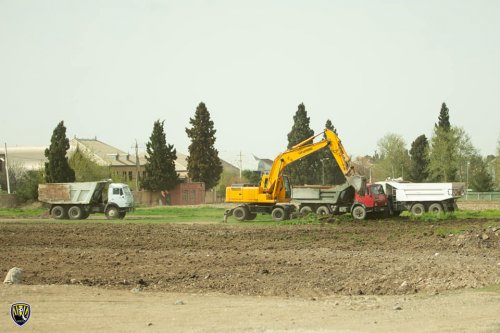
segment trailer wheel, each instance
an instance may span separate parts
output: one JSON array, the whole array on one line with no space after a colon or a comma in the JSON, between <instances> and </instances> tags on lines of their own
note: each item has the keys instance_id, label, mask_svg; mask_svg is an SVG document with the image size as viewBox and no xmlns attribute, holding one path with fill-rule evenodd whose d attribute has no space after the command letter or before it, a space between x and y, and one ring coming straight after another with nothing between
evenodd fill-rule
<instances>
[{"instance_id":1,"label":"trailer wheel","mask_svg":"<svg viewBox=\"0 0 500 333\"><path fill-rule=\"evenodd\" d=\"M312 208L309 206L304 206L300 208L299 212L302 214L306 215L312 212Z\"/></svg>"},{"instance_id":2,"label":"trailer wheel","mask_svg":"<svg viewBox=\"0 0 500 333\"><path fill-rule=\"evenodd\" d=\"M425 211L425 207L424 205L420 203L415 203L411 208L411 214L415 216L421 216L423 215Z\"/></svg>"},{"instance_id":3,"label":"trailer wheel","mask_svg":"<svg viewBox=\"0 0 500 333\"><path fill-rule=\"evenodd\" d=\"M68 213L69 219L74 220L82 219L84 215L83 212L82 208L78 206L72 206L68 209Z\"/></svg>"},{"instance_id":4,"label":"trailer wheel","mask_svg":"<svg viewBox=\"0 0 500 333\"><path fill-rule=\"evenodd\" d=\"M65 219L67 215L67 213L65 207L58 205L56 206L54 206L51 211L51 216L55 219Z\"/></svg>"},{"instance_id":5,"label":"trailer wheel","mask_svg":"<svg viewBox=\"0 0 500 333\"><path fill-rule=\"evenodd\" d=\"M362 206L358 205L353 208L351 214L354 219L359 220L364 220L366 217L366 209Z\"/></svg>"},{"instance_id":6,"label":"trailer wheel","mask_svg":"<svg viewBox=\"0 0 500 333\"><path fill-rule=\"evenodd\" d=\"M316 209L316 214L322 216L331 214L330 213L330 212L327 206L321 206Z\"/></svg>"},{"instance_id":7,"label":"trailer wheel","mask_svg":"<svg viewBox=\"0 0 500 333\"><path fill-rule=\"evenodd\" d=\"M111 206L106 209L105 214L108 220L109 219L115 219L119 218L119 212L117 207Z\"/></svg>"},{"instance_id":8,"label":"trailer wheel","mask_svg":"<svg viewBox=\"0 0 500 333\"><path fill-rule=\"evenodd\" d=\"M275 207L272 211L272 218L276 221L282 221L286 219L285 211L284 208L280 207Z\"/></svg>"},{"instance_id":9,"label":"trailer wheel","mask_svg":"<svg viewBox=\"0 0 500 333\"><path fill-rule=\"evenodd\" d=\"M233 216L239 221L243 221L247 219L248 217L248 211L246 207L244 206L237 206L233 211Z\"/></svg>"},{"instance_id":10,"label":"trailer wheel","mask_svg":"<svg viewBox=\"0 0 500 333\"><path fill-rule=\"evenodd\" d=\"M434 203L429 206L428 211L432 213L442 213L443 211L443 206L439 203Z\"/></svg>"}]
</instances>

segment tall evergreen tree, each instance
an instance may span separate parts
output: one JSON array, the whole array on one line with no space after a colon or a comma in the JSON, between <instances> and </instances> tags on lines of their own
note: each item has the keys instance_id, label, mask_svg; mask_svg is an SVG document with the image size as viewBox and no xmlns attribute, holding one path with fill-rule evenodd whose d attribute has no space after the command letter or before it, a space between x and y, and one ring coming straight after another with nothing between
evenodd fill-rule
<instances>
[{"instance_id":1,"label":"tall evergreen tree","mask_svg":"<svg viewBox=\"0 0 500 333\"><path fill-rule=\"evenodd\" d=\"M67 151L70 147L68 138L66 136L66 129L62 120L56 127L53 132L50 146L45 151L45 155L49 161L45 165L45 179L47 183L54 183L75 182L75 171L69 166L68 159L66 156Z\"/></svg>"},{"instance_id":2,"label":"tall evergreen tree","mask_svg":"<svg viewBox=\"0 0 500 333\"><path fill-rule=\"evenodd\" d=\"M325 149L320 152L320 159L322 170L322 178L325 177L323 182L323 178L321 183L333 185L343 184L345 181L345 177L344 175L329 149ZM325 128L330 130L337 134L338 134L330 119L327 119L325 126Z\"/></svg>"},{"instance_id":3,"label":"tall evergreen tree","mask_svg":"<svg viewBox=\"0 0 500 333\"><path fill-rule=\"evenodd\" d=\"M321 184L321 175L320 154L312 154L288 166L286 171L292 184ZM303 103L298 106L298 109L293 117L294 123L291 130L288 134L288 149L299 143L314 135L314 131L310 127L310 119L307 115L307 112Z\"/></svg>"},{"instance_id":4,"label":"tall evergreen tree","mask_svg":"<svg viewBox=\"0 0 500 333\"><path fill-rule=\"evenodd\" d=\"M215 134L214 123L210 118L210 114L203 102L201 102L196 109L194 117L190 119L191 128L186 128L186 132L191 141L189 148L189 155L187 159L188 176L194 181L200 181L205 183L206 189L211 189L217 184L223 171L222 164L217 151L214 146L216 139Z\"/></svg>"},{"instance_id":5,"label":"tall evergreen tree","mask_svg":"<svg viewBox=\"0 0 500 333\"><path fill-rule=\"evenodd\" d=\"M443 101L438 119L438 124L434 125L437 127L439 127L447 131L449 130L451 126L449 118L449 110L445 103Z\"/></svg>"},{"instance_id":6,"label":"tall evergreen tree","mask_svg":"<svg viewBox=\"0 0 500 333\"><path fill-rule=\"evenodd\" d=\"M164 121L158 120L154 122L153 130L149 141L146 145L146 152L145 177L142 179L141 184L144 189L151 191L160 191L173 189L179 182L179 177L175 169L176 151L173 145L167 144L164 129Z\"/></svg>"},{"instance_id":7,"label":"tall evergreen tree","mask_svg":"<svg viewBox=\"0 0 500 333\"><path fill-rule=\"evenodd\" d=\"M427 180L428 176L429 156L429 144L427 139L425 135L421 135L412 142L410 151L411 161L410 160L409 179L415 182L423 182Z\"/></svg>"}]
</instances>

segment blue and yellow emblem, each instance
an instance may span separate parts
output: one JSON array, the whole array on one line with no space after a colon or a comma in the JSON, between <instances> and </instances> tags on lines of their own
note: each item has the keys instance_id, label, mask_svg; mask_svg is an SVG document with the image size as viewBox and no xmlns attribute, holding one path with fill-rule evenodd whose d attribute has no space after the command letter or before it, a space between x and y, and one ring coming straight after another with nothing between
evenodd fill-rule
<instances>
[{"instance_id":1,"label":"blue and yellow emblem","mask_svg":"<svg viewBox=\"0 0 500 333\"><path fill-rule=\"evenodd\" d=\"M29 320L31 312L30 305L27 303L22 303L18 302L20 303L15 303L11 305L11 316L13 320L17 325L21 326L23 325Z\"/></svg>"}]
</instances>

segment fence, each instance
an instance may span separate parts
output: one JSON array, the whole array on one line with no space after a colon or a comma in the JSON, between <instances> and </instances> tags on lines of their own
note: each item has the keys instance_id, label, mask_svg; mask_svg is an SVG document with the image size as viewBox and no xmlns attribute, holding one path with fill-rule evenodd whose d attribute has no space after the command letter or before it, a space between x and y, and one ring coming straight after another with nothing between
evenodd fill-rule
<instances>
[{"instance_id":1,"label":"fence","mask_svg":"<svg viewBox=\"0 0 500 333\"><path fill-rule=\"evenodd\" d=\"M478 201L476 200L485 201L491 201L500 200L500 192L468 192L461 198L461 200L465 200Z\"/></svg>"}]
</instances>

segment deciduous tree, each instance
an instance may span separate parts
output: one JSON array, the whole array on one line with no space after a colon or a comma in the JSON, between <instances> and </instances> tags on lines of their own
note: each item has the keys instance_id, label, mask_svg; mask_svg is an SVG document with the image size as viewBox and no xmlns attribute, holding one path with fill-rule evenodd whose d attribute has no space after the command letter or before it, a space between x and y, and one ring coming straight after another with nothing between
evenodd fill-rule
<instances>
[{"instance_id":1,"label":"deciduous tree","mask_svg":"<svg viewBox=\"0 0 500 333\"><path fill-rule=\"evenodd\" d=\"M212 189L218 182L221 176L223 169L221 161L218 155L218 150L215 149L216 133L213 122L210 118L210 114L205 104L201 102L196 109L194 117L190 119L191 128L186 128L186 133L191 140L191 144L188 148L189 152L187 159L188 164L187 167L189 177L194 181L200 181L205 183L205 189Z\"/></svg>"},{"instance_id":2,"label":"deciduous tree","mask_svg":"<svg viewBox=\"0 0 500 333\"><path fill-rule=\"evenodd\" d=\"M389 133L378 141L378 150L380 154L380 159L378 163L377 168L385 177L396 178L400 177L404 178L409 172L410 159L404 138L400 134Z\"/></svg>"},{"instance_id":3,"label":"deciduous tree","mask_svg":"<svg viewBox=\"0 0 500 333\"><path fill-rule=\"evenodd\" d=\"M82 151L77 147L73 154L69 157L69 164L71 168L75 171L75 180L80 182L95 181L100 180L107 179L111 176L109 167L100 165L93 161L91 157L86 153Z\"/></svg>"},{"instance_id":4,"label":"deciduous tree","mask_svg":"<svg viewBox=\"0 0 500 333\"><path fill-rule=\"evenodd\" d=\"M47 183L54 183L75 182L75 172L69 165L68 159L66 155L67 151L70 147L68 138L66 136L66 128L62 120L56 127L53 132L50 146L45 151L45 155L49 161L45 165L45 179Z\"/></svg>"},{"instance_id":5,"label":"deciduous tree","mask_svg":"<svg viewBox=\"0 0 500 333\"><path fill-rule=\"evenodd\" d=\"M472 157L470 164L470 171L469 169L470 176L469 187L475 191L482 192L488 192L494 190L494 182L492 177L488 170L486 162L480 155L476 155Z\"/></svg>"}]
</instances>

